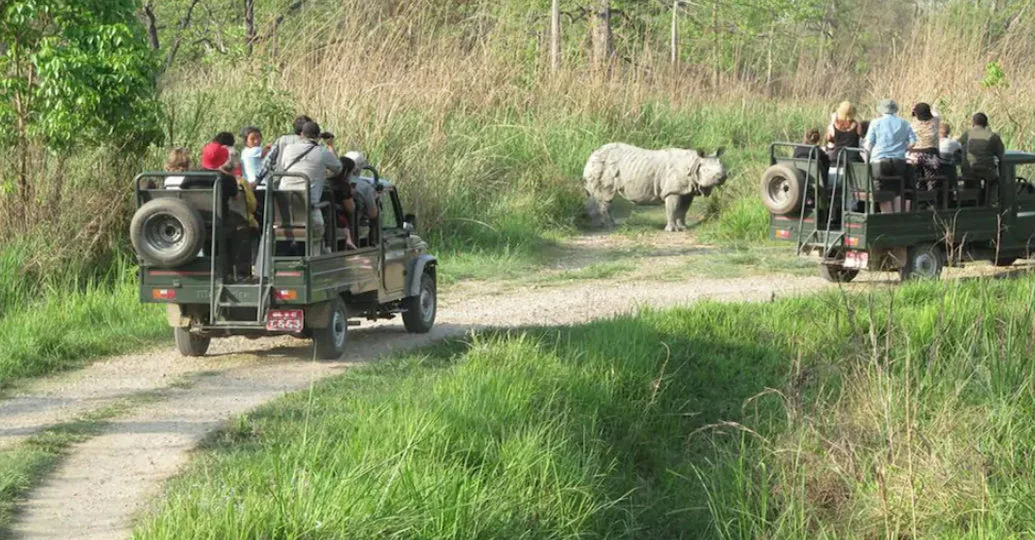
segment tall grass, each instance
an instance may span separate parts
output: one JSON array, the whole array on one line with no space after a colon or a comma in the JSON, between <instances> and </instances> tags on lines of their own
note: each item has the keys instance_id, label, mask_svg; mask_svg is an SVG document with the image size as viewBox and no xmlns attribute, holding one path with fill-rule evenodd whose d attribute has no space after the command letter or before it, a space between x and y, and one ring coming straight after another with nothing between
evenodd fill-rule
<instances>
[{"instance_id":1,"label":"tall grass","mask_svg":"<svg viewBox=\"0 0 1035 540\"><path fill-rule=\"evenodd\" d=\"M0 287L7 287L0 295L0 390L18 379L42 375L79 366L85 361L100 356L129 351L168 337L169 333L162 310L151 304L141 304L133 268L126 261L119 261L107 275L83 278L49 279L34 282L14 274L0 273ZM15 250L0 250L0 268L17 269L23 261Z\"/></svg>"},{"instance_id":2,"label":"tall grass","mask_svg":"<svg viewBox=\"0 0 1035 540\"><path fill-rule=\"evenodd\" d=\"M614 536L652 538L1003 537L1035 527L1035 467L1027 455L1035 436L1028 419L1035 406L1035 369L1028 360L1034 344L1035 278L919 285L865 295L827 294L763 304L708 304L573 327L487 332L384 364L358 369L238 419L212 440L189 471L171 485L157 512L140 522L138 537L312 536L445 538Z\"/></svg>"}]
</instances>

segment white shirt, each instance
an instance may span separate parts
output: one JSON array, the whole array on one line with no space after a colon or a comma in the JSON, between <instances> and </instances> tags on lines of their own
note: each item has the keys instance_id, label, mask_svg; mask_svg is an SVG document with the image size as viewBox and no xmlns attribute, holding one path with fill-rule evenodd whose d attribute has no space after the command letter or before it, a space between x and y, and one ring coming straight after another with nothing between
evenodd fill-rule
<instances>
[{"instance_id":1,"label":"white shirt","mask_svg":"<svg viewBox=\"0 0 1035 540\"><path fill-rule=\"evenodd\" d=\"M164 178L164 188L168 190L177 190L181 189L181 185L185 179L185 176L169 176Z\"/></svg>"},{"instance_id":2,"label":"white shirt","mask_svg":"<svg viewBox=\"0 0 1035 540\"><path fill-rule=\"evenodd\" d=\"M941 159L955 163L958 157L962 152L962 148L960 144L956 139L946 137L939 140L939 152Z\"/></svg>"}]
</instances>

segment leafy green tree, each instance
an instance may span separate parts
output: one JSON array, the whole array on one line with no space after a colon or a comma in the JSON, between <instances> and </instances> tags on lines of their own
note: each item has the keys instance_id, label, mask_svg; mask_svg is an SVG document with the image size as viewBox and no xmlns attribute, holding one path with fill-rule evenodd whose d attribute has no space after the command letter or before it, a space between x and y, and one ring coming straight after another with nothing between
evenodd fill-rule
<instances>
[{"instance_id":1,"label":"leafy green tree","mask_svg":"<svg viewBox=\"0 0 1035 540\"><path fill-rule=\"evenodd\" d=\"M138 5L132 0L7 0L0 3L0 95L0 126L0 147L13 148L14 172L20 197L27 203L31 200L30 155L36 149L66 152L79 145L96 145L114 143L130 151L140 150L161 137L161 108L156 99L156 78L158 65L135 14ZM5 172L5 186L10 186L10 173Z\"/></svg>"}]
</instances>

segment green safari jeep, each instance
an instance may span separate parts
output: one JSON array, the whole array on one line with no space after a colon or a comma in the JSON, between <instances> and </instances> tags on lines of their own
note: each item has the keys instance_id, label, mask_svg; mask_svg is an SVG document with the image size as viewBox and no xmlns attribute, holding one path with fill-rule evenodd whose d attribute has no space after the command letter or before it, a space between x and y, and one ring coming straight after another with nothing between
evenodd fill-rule
<instances>
[{"instance_id":1,"label":"green safari jeep","mask_svg":"<svg viewBox=\"0 0 1035 540\"><path fill-rule=\"evenodd\" d=\"M308 178L295 173L273 173L265 191L256 192L264 201L254 272L249 245L241 264L242 242L250 244L255 234L240 236L247 227L243 196L225 201L215 172L169 173L147 172L137 176L135 182L137 207L131 226L131 236L139 262L140 301L165 304L179 352L187 357L206 354L211 338L233 336L257 337L286 334L313 339L316 355L322 359L337 359L345 352L348 326L359 326L360 320L390 319L401 314L406 331L418 333L430 332L435 322L437 301L436 258L428 253L428 244L413 233L415 217L405 213L396 187L374 174L370 180L380 187L380 217L364 224L353 221L351 230L370 229L356 249L346 250L345 216L334 202L340 199L329 184L322 202L310 201L310 190L289 190L278 187L284 177ZM198 189L180 189L174 186L185 176L208 178ZM317 235L312 222L317 211L325 224L322 238Z\"/></svg>"},{"instance_id":2,"label":"green safari jeep","mask_svg":"<svg viewBox=\"0 0 1035 540\"><path fill-rule=\"evenodd\" d=\"M902 279L937 278L945 266L959 266L968 261L985 260L1004 267L1029 256L1035 235L1035 190L1029 179L1035 177L1035 154L1008 150L1000 163L998 181L982 182L960 178L957 164L943 164L938 176L932 177L936 190L913 189L904 178L890 177L875 185L870 166L861 148L846 149L829 170L822 170L817 148L810 148L809 158L794 158L791 150L804 146L792 143L773 143L770 148L770 165L761 178L761 197L770 212L770 238L793 243L798 255L817 259L822 277L833 282L849 282L862 270L897 270ZM881 203L896 203L901 211L880 213Z\"/></svg>"}]
</instances>

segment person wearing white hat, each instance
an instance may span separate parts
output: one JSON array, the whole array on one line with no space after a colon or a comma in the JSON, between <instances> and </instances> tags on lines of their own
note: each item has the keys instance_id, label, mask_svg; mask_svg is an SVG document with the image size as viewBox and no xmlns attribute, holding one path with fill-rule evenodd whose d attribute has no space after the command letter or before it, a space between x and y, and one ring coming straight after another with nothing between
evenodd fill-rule
<instances>
[{"instance_id":1,"label":"person wearing white hat","mask_svg":"<svg viewBox=\"0 0 1035 540\"><path fill-rule=\"evenodd\" d=\"M363 153L356 151L350 151L344 155L355 163L350 181L353 186L357 215L359 219L359 224L357 228L357 243L369 238L371 229L379 216L379 209L378 202L379 192L373 178L361 176L363 169L370 165Z\"/></svg>"},{"instance_id":2,"label":"person wearing white hat","mask_svg":"<svg viewBox=\"0 0 1035 540\"><path fill-rule=\"evenodd\" d=\"M865 141L870 153L870 159L875 191L880 191L887 187L897 191L898 186L885 186L883 180L889 177L901 177L907 189L912 186L913 176L906 161L906 153L909 146L916 142L917 138L909 122L897 116L898 106L894 100L886 99L878 102L877 111L881 116L871 122ZM893 201L880 203L881 213L898 212L903 210L901 193Z\"/></svg>"}]
</instances>

